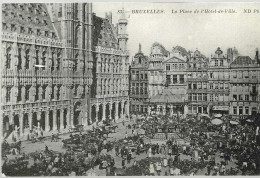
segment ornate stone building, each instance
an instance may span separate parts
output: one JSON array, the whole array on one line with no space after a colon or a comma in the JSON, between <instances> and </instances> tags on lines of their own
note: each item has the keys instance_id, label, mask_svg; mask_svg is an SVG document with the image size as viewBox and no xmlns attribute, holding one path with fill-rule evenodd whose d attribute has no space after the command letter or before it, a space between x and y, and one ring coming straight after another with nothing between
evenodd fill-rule
<instances>
[{"instance_id":1,"label":"ornate stone building","mask_svg":"<svg viewBox=\"0 0 260 178\"><path fill-rule=\"evenodd\" d=\"M63 84L70 81L66 76L68 72L62 70L66 65L64 61L64 54L63 45L58 36L52 24L47 8L44 4L3 4L2 9L2 72L2 92L3 130L4 135L8 136L14 129L18 135L22 136L35 128L40 127L46 131L53 130L62 129L72 125L69 105L69 94Z\"/></svg>"},{"instance_id":2,"label":"ornate stone building","mask_svg":"<svg viewBox=\"0 0 260 178\"><path fill-rule=\"evenodd\" d=\"M86 3L52 3L47 5L52 22L58 37L62 41L63 45L63 73L62 78L64 78L62 86L57 90L63 91L67 93L67 101L62 104L66 106L60 107L61 111L67 109L68 116L70 119L71 126L78 125L82 125L89 124L91 121L86 119L90 117L90 87L92 83L92 77L93 59L92 55L93 45L92 38L93 25L93 21L92 4Z\"/></svg>"},{"instance_id":3,"label":"ornate stone building","mask_svg":"<svg viewBox=\"0 0 260 178\"><path fill-rule=\"evenodd\" d=\"M226 55L224 55L222 50L218 47L213 56L211 56L211 60L209 61L208 74L208 85L209 101L210 113L217 114L217 113L222 114L229 114L229 104L230 84L230 59L228 59Z\"/></svg>"},{"instance_id":4,"label":"ornate stone building","mask_svg":"<svg viewBox=\"0 0 260 178\"><path fill-rule=\"evenodd\" d=\"M149 65L148 56L145 56L141 50L141 44L139 44L139 49L138 53L136 53L131 64L130 73L130 95L129 93L130 99L131 107L131 112L141 112L139 113L147 112L148 86L148 69Z\"/></svg>"},{"instance_id":5,"label":"ornate stone building","mask_svg":"<svg viewBox=\"0 0 260 178\"><path fill-rule=\"evenodd\" d=\"M129 61L129 57L127 49L127 41L128 37L126 32L127 20L122 16L117 26L112 26L112 15L110 14L105 18L101 18L94 15L92 11L92 4L84 3L69 3L57 4L50 3L48 4L3 4L2 31L2 69L1 73L2 77L2 95L1 99L3 114L3 131L5 138L12 132L18 137L25 135L34 129L38 130L51 131L67 129L79 125L86 125L99 120L105 119L105 117L117 119L129 114L128 79Z\"/></svg>"},{"instance_id":6,"label":"ornate stone building","mask_svg":"<svg viewBox=\"0 0 260 178\"><path fill-rule=\"evenodd\" d=\"M189 113L195 114L200 113L208 114L209 113L208 100L208 72L207 74L208 68L208 60L204 55L200 53L201 52L197 50L194 52L190 52L189 55L188 65L187 72L187 81L188 85L187 89L189 105L188 107Z\"/></svg>"},{"instance_id":7,"label":"ornate stone building","mask_svg":"<svg viewBox=\"0 0 260 178\"><path fill-rule=\"evenodd\" d=\"M243 117L249 115L253 115L257 113L259 113L260 104L259 99L259 88L258 90L260 83L259 79L260 71L260 65L258 57L258 49L256 52L256 60L252 60L249 56L239 56L231 63L230 68L230 83L231 87L230 94L230 114L234 117Z\"/></svg>"},{"instance_id":8,"label":"ornate stone building","mask_svg":"<svg viewBox=\"0 0 260 178\"><path fill-rule=\"evenodd\" d=\"M115 120L129 115L129 58L129 54L127 50L127 42L128 38L127 31L127 26L128 22L123 13L118 23L115 27L112 23L112 14L108 13L105 18L101 18L96 16L93 17L93 22L94 26L93 33L93 43L94 47L93 56L93 83L91 87L91 121L94 122L110 119Z\"/></svg>"}]
</instances>

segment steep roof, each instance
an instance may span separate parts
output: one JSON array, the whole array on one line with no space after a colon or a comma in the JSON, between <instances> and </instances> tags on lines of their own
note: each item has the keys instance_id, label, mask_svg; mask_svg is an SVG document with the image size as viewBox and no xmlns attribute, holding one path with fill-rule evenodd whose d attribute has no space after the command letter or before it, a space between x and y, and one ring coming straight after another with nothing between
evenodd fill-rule
<instances>
[{"instance_id":1,"label":"steep roof","mask_svg":"<svg viewBox=\"0 0 260 178\"><path fill-rule=\"evenodd\" d=\"M174 46L172 51L174 52L178 52L183 56L188 56L188 53L186 49L180 46L176 46L175 48Z\"/></svg>"},{"instance_id":2,"label":"steep roof","mask_svg":"<svg viewBox=\"0 0 260 178\"><path fill-rule=\"evenodd\" d=\"M185 63L186 61L175 56L173 56L173 57L168 59L163 62L165 63Z\"/></svg>"},{"instance_id":3,"label":"steep roof","mask_svg":"<svg viewBox=\"0 0 260 178\"><path fill-rule=\"evenodd\" d=\"M161 51L164 56L168 56L169 51L166 50L164 46L157 42L154 42L152 45L152 47L154 47L158 46L161 50Z\"/></svg>"},{"instance_id":4,"label":"steep roof","mask_svg":"<svg viewBox=\"0 0 260 178\"><path fill-rule=\"evenodd\" d=\"M239 56L231 63L231 67L232 66L240 65L241 67L241 65L246 66L247 66L251 64L255 64L255 62L248 56Z\"/></svg>"},{"instance_id":5,"label":"steep roof","mask_svg":"<svg viewBox=\"0 0 260 178\"><path fill-rule=\"evenodd\" d=\"M157 95L151 97L150 102L153 103L167 103L165 102L172 103L183 103L185 101L184 98L184 94L178 93L175 92L177 91L173 91L169 88L164 88L161 94L157 94Z\"/></svg>"},{"instance_id":6,"label":"steep roof","mask_svg":"<svg viewBox=\"0 0 260 178\"><path fill-rule=\"evenodd\" d=\"M114 31L113 30L112 24L110 23L109 19L105 18L102 18L97 16L93 16L93 26L94 24L93 40L94 46L101 46L109 48L116 48L118 41L117 43L117 38Z\"/></svg>"},{"instance_id":7,"label":"steep roof","mask_svg":"<svg viewBox=\"0 0 260 178\"><path fill-rule=\"evenodd\" d=\"M47 31L51 33L54 33L54 39L58 36L56 33L51 21L50 16L48 13L46 5L42 3L22 3L20 4L14 3L10 4L3 4L2 9L2 21L4 25L3 27L2 27L4 31L14 32L21 33L28 35L33 35L35 36L46 37L44 31ZM41 34L37 35L37 30L39 31L40 29ZM15 28L11 27L15 25ZM47 36L51 36L50 34ZM30 32L29 30L30 27Z\"/></svg>"}]
</instances>

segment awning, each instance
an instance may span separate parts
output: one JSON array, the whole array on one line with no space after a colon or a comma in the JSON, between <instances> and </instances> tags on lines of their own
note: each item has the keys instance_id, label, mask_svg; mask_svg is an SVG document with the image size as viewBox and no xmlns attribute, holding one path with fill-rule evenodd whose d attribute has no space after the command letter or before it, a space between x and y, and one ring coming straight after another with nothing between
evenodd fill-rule
<instances>
[{"instance_id":1,"label":"awning","mask_svg":"<svg viewBox=\"0 0 260 178\"><path fill-rule=\"evenodd\" d=\"M218 118L222 117L222 114L216 114L214 115L217 119Z\"/></svg>"},{"instance_id":2,"label":"awning","mask_svg":"<svg viewBox=\"0 0 260 178\"><path fill-rule=\"evenodd\" d=\"M219 125L223 123L224 122L220 119L214 119L210 122L212 122L212 124L217 125Z\"/></svg>"},{"instance_id":3,"label":"awning","mask_svg":"<svg viewBox=\"0 0 260 178\"><path fill-rule=\"evenodd\" d=\"M156 95L151 97L150 102L151 103L170 103L168 104L173 103L184 103L185 99L184 100L185 96L184 94L174 93L174 91L168 88L162 91L162 93Z\"/></svg>"},{"instance_id":4,"label":"awning","mask_svg":"<svg viewBox=\"0 0 260 178\"><path fill-rule=\"evenodd\" d=\"M235 121L230 121L230 124L234 125L238 125L239 123Z\"/></svg>"}]
</instances>

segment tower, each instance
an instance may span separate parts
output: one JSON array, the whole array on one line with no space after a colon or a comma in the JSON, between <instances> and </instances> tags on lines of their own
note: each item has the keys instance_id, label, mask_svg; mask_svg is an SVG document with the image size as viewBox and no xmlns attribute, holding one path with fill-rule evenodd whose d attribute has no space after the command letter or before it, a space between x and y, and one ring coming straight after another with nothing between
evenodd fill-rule
<instances>
[{"instance_id":1,"label":"tower","mask_svg":"<svg viewBox=\"0 0 260 178\"><path fill-rule=\"evenodd\" d=\"M120 50L125 51L127 49L127 45L128 35L126 31L127 26L128 22L126 18L125 17L124 8L123 11L121 18L119 19L118 26L118 34L119 48Z\"/></svg>"}]
</instances>

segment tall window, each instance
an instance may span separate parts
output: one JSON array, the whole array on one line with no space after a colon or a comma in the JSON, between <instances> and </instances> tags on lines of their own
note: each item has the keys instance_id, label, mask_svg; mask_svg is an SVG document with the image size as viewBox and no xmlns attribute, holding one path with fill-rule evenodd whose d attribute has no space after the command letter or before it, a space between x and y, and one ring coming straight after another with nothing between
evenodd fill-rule
<instances>
[{"instance_id":1,"label":"tall window","mask_svg":"<svg viewBox=\"0 0 260 178\"><path fill-rule=\"evenodd\" d=\"M242 115L243 113L243 106L239 106L239 115Z\"/></svg>"},{"instance_id":2,"label":"tall window","mask_svg":"<svg viewBox=\"0 0 260 178\"><path fill-rule=\"evenodd\" d=\"M170 71L170 64L166 64L166 70L169 71Z\"/></svg>"},{"instance_id":3,"label":"tall window","mask_svg":"<svg viewBox=\"0 0 260 178\"><path fill-rule=\"evenodd\" d=\"M210 83L210 89L213 89L213 83Z\"/></svg>"},{"instance_id":4,"label":"tall window","mask_svg":"<svg viewBox=\"0 0 260 178\"><path fill-rule=\"evenodd\" d=\"M223 60L220 60L220 66L223 66Z\"/></svg>"},{"instance_id":5,"label":"tall window","mask_svg":"<svg viewBox=\"0 0 260 178\"><path fill-rule=\"evenodd\" d=\"M180 75L180 82L181 84L184 83L184 75Z\"/></svg>"},{"instance_id":6,"label":"tall window","mask_svg":"<svg viewBox=\"0 0 260 178\"><path fill-rule=\"evenodd\" d=\"M207 101L207 94L203 94L203 101Z\"/></svg>"},{"instance_id":7,"label":"tall window","mask_svg":"<svg viewBox=\"0 0 260 178\"><path fill-rule=\"evenodd\" d=\"M10 102L11 91L11 87L6 87L6 102Z\"/></svg>"},{"instance_id":8,"label":"tall window","mask_svg":"<svg viewBox=\"0 0 260 178\"><path fill-rule=\"evenodd\" d=\"M170 75L167 75L166 78L166 85L168 85L172 82L171 81Z\"/></svg>"},{"instance_id":9,"label":"tall window","mask_svg":"<svg viewBox=\"0 0 260 178\"><path fill-rule=\"evenodd\" d=\"M193 94L193 101L197 101L197 94Z\"/></svg>"},{"instance_id":10,"label":"tall window","mask_svg":"<svg viewBox=\"0 0 260 178\"><path fill-rule=\"evenodd\" d=\"M213 94L210 94L210 100L212 103L213 99Z\"/></svg>"},{"instance_id":11,"label":"tall window","mask_svg":"<svg viewBox=\"0 0 260 178\"><path fill-rule=\"evenodd\" d=\"M192 101L192 94L188 94L188 100L191 101Z\"/></svg>"},{"instance_id":12,"label":"tall window","mask_svg":"<svg viewBox=\"0 0 260 178\"><path fill-rule=\"evenodd\" d=\"M202 101L202 94L200 92L198 95L198 101Z\"/></svg>"},{"instance_id":13,"label":"tall window","mask_svg":"<svg viewBox=\"0 0 260 178\"><path fill-rule=\"evenodd\" d=\"M188 89L192 89L192 84L190 83L188 83Z\"/></svg>"},{"instance_id":14,"label":"tall window","mask_svg":"<svg viewBox=\"0 0 260 178\"><path fill-rule=\"evenodd\" d=\"M193 85L193 89L197 89L197 84L195 82Z\"/></svg>"},{"instance_id":15,"label":"tall window","mask_svg":"<svg viewBox=\"0 0 260 178\"><path fill-rule=\"evenodd\" d=\"M243 95L241 94L240 93L239 98L240 101L243 100Z\"/></svg>"},{"instance_id":16,"label":"tall window","mask_svg":"<svg viewBox=\"0 0 260 178\"><path fill-rule=\"evenodd\" d=\"M233 106L233 114L235 114L236 116L237 112L237 107L235 106Z\"/></svg>"},{"instance_id":17,"label":"tall window","mask_svg":"<svg viewBox=\"0 0 260 178\"><path fill-rule=\"evenodd\" d=\"M177 82L177 75L173 75L173 84L176 84Z\"/></svg>"},{"instance_id":18,"label":"tall window","mask_svg":"<svg viewBox=\"0 0 260 178\"><path fill-rule=\"evenodd\" d=\"M215 66L218 66L218 60L215 60Z\"/></svg>"},{"instance_id":19,"label":"tall window","mask_svg":"<svg viewBox=\"0 0 260 178\"><path fill-rule=\"evenodd\" d=\"M249 107L247 105L245 108L245 114L248 115L249 113Z\"/></svg>"}]
</instances>

